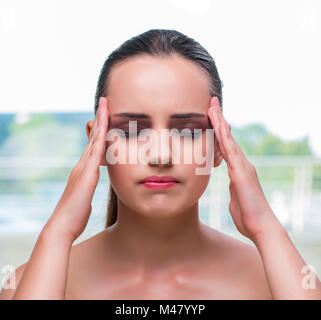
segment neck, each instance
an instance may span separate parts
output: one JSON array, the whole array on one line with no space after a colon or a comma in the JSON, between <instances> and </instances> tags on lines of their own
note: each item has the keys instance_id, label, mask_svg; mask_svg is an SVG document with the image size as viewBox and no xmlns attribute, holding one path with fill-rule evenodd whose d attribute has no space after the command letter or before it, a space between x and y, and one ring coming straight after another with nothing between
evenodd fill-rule
<instances>
[{"instance_id":1,"label":"neck","mask_svg":"<svg viewBox=\"0 0 321 320\"><path fill-rule=\"evenodd\" d=\"M163 267L174 266L181 263L185 260L198 256L206 247L207 242L206 233L207 227L199 220L198 213L198 202L190 208L176 215L159 219L154 217L143 215L129 209L125 204L118 200L118 214L116 223L107 229L115 254L122 260L147 270L161 269Z\"/></svg>"}]
</instances>

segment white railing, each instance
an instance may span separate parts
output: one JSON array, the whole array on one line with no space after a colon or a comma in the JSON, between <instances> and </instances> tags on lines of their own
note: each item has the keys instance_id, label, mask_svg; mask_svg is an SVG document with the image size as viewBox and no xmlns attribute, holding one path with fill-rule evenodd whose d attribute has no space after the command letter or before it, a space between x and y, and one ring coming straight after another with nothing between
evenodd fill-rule
<instances>
[{"instance_id":1,"label":"white railing","mask_svg":"<svg viewBox=\"0 0 321 320\"><path fill-rule=\"evenodd\" d=\"M315 231L320 230L321 226L321 189L317 189L313 188L313 183L314 169L321 166L321 159L303 156L285 157L274 156L254 157L248 156L249 161L254 165L259 173L266 168L291 168L293 171L293 178L289 180L277 181L260 181L265 194L271 206L275 213L286 228L297 233L308 230ZM66 173L65 180L61 179L62 184L67 182L68 174L80 158L14 158L15 157L6 158L2 157L0 160L0 182L9 181L20 181L27 184L29 180L39 176L41 179L46 181L46 172L52 172L55 170L65 169ZM228 206L229 202L229 188L228 190L229 179L226 164L224 160L219 167L213 169L209 185L206 191L200 199L200 204L207 208L209 225L222 230L227 227ZM108 176L105 168L101 167L102 174L99 184L105 184L108 180ZM5 210L6 203L0 203L0 209ZM50 185L50 179L47 179L48 184ZM106 196L105 191L102 196ZM56 190L51 191L54 194Z\"/></svg>"},{"instance_id":2,"label":"white railing","mask_svg":"<svg viewBox=\"0 0 321 320\"><path fill-rule=\"evenodd\" d=\"M262 187L268 201L278 218L284 225L288 229L296 233L302 232L309 227L309 223L314 226L313 231L321 230L321 189L313 189L313 181L314 169L321 166L321 159L303 156L283 157L275 156L253 157L247 156L248 160L254 165L258 172L263 171L264 168L291 168L293 171L293 179L275 182L265 182L260 180ZM209 203L210 209L209 224L218 229L224 229L222 218L223 214L214 214L217 212L221 212L228 208L229 199L228 189L229 179L225 161L221 166L213 169L213 173L211 179L211 187L204 197L204 203Z\"/></svg>"}]
</instances>

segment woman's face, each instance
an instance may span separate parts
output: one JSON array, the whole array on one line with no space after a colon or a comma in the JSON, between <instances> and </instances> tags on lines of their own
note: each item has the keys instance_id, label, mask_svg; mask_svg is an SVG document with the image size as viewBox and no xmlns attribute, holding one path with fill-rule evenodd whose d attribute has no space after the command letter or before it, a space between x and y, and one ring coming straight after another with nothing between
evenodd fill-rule
<instances>
[{"instance_id":1,"label":"woman's face","mask_svg":"<svg viewBox=\"0 0 321 320\"><path fill-rule=\"evenodd\" d=\"M213 129L207 114L210 98L210 80L203 70L192 62L180 57L174 56L167 58L161 58L149 56L138 56L122 62L113 67L109 77L107 98L109 102L109 129L120 129L129 132L129 121L137 121L137 134L143 129L153 129L157 134L158 144L152 144L146 154L151 156L150 161L145 164L138 161L138 153L134 153L136 164L129 163L129 144L131 139L135 139L139 150L149 140L140 141L136 138L119 135L114 141L107 141L107 149L117 141L118 146L122 146L114 155L126 152L126 164L107 164L110 181L119 199L130 209L142 215L161 218L178 214L196 204L208 185L210 174L202 175L196 173L196 168L204 168L205 164L197 164L193 156L190 163L184 163L184 149L200 148L204 157L206 153L206 129ZM193 138L176 135L176 144L169 138L169 142L161 145L161 133L162 129L176 129L180 131L185 128L205 130L200 136ZM180 181L171 187L164 189L153 189L140 182L143 179L151 176L170 176ZM185 117L189 113L196 113L201 115ZM169 161L169 165L161 164L161 161ZM184 139L190 142L184 148ZM178 163L172 163L175 157ZM125 116L118 115L124 113L128 114ZM214 167L212 161L210 167ZM215 153L217 148L215 143ZM166 135L162 137L170 137Z\"/></svg>"}]
</instances>

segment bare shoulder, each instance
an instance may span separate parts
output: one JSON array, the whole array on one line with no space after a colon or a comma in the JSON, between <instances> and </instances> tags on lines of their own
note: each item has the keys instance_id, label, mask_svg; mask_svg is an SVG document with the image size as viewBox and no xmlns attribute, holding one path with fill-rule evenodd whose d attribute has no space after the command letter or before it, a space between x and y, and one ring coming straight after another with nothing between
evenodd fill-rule
<instances>
[{"instance_id":1,"label":"bare shoulder","mask_svg":"<svg viewBox=\"0 0 321 320\"><path fill-rule=\"evenodd\" d=\"M70 253L68 267L68 273L65 299L84 299L93 295L98 288L97 286L101 284L101 280L104 276L104 274L108 274L110 265L112 265L112 259L108 255L108 248L104 237L106 232L102 231L87 239L72 246Z\"/></svg>"},{"instance_id":2,"label":"bare shoulder","mask_svg":"<svg viewBox=\"0 0 321 320\"><path fill-rule=\"evenodd\" d=\"M184 269L179 271L180 276L186 280L186 286L189 282L192 288L199 288L203 296L212 299L243 299L270 300L272 297L264 269L263 263L260 255L256 247L239 240L228 235L206 226L205 229L211 244L206 254L198 257L203 260L190 264L191 268ZM120 265L113 259L113 255L108 253L108 246L106 246L109 242L106 236L106 232L102 232L72 247L69 264L66 295L66 299L80 299L93 297L97 297L97 291L101 296L109 297L112 291L118 289L126 278L124 275L126 271L124 266ZM102 283L109 283L108 289L105 285L103 290L100 284Z\"/></svg>"},{"instance_id":3,"label":"bare shoulder","mask_svg":"<svg viewBox=\"0 0 321 320\"><path fill-rule=\"evenodd\" d=\"M103 233L98 233L98 234L73 246L71 249L69 260L68 276L67 287L67 291L71 286L77 290L77 285L82 286L82 282L78 282L80 278L84 283L88 278L88 274L90 274L90 261L96 261L97 259L93 259L93 255L97 258L97 250L99 250L99 243L101 243L100 239ZM12 300L15 291L19 284L28 263L28 261L12 271L4 282L0 294L0 300ZM73 281L75 279L78 281Z\"/></svg>"},{"instance_id":4,"label":"bare shoulder","mask_svg":"<svg viewBox=\"0 0 321 320\"><path fill-rule=\"evenodd\" d=\"M215 244L219 246L222 253L222 258L224 255L224 261L222 264L226 273L226 277L228 277L233 288L233 293L241 299L255 299L259 300L264 299L273 299L266 276L262 259L258 250L254 245L245 242L211 228L209 228L212 235L216 240Z\"/></svg>"},{"instance_id":5,"label":"bare shoulder","mask_svg":"<svg viewBox=\"0 0 321 320\"><path fill-rule=\"evenodd\" d=\"M26 262L11 272L4 283L2 289L0 293L0 300L12 300L12 298L19 283L23 275L26 266L28 262Z\"/></svg>"}]
</instances>

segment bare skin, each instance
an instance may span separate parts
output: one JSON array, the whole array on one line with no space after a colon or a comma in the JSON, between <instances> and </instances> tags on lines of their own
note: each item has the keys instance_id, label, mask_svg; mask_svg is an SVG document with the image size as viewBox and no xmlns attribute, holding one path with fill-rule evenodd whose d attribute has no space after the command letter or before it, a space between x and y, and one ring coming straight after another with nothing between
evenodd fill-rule
<instances>
[{"instance_id":1,"label":"bare skin","mask_svg":"<svg viewBox=\"0 0 321 320\"><path fill-rule=\"evenodd\" d=\"M129 263L119 256L119 252L113 245L113 226L86 240L72 247L69 260L67 284L65 299L105 299L109 300L118 299L122 300L131 299L239 299L256 299L263 300L272 298L260 256L256 248L215 230L201 223L201 228L204 235L202 252L193 252L189 259L180 261L181 257L177 257L177 261L147 271L133 262ZM12 299L15 290L3 290L1 299ZM18 285L26 264L17 268L16 279Z\"/></svg>"},{"instance_id":2,"label":"bare skin","mask_svg":"<svg viewBox=\"0 0 321 320\"><path fill-rule=\"evenodd\" d=\"M41 232L29 261L16 270L17 290L1 290L0 299L319 299L321 295L320 280L316 281L317 289L305 291L301 286L301 270L305 263L274 214L265 198L254 167L246 158L231 134L229 125L222 115L217 98L209 96L209 77L194 64L179 57L159 59L144 56L129 60L115 67L111 74L107 97L101 97L95 120L87 123L86 130L89 141L79 161L69 177L65 191L51 217ZM172 123L171 117L173 110L177 113L199 112L206 122L197 124L205 127L209 118L216 135L213 167L219 166L222 160L226 161L229 175L231 200L229 210L238 231L255 243L253 247L219 232L201 223L198 216L198 200L207 187L210 175L194 175L196 164L174 164L170 157L169 164L161 164L161 157L167 158L170 153L159 153L158 164L135 164L134 170L131 164L117 165L107 164L104 154L111 142L105 140L108 127L121 127L117 114L122 112L141 113L149 116L145 126L157 129L195 124L196 120L190 119L184 123ZM118 214L116 224L91 238L74 246L71 245L83 231L91 213L91 202L99 177L99 165L107 166L109 177L118 197ZM177 177L180 183L165 191L152 191L138 184L139 180L149 175L169 175ZM201 140L194 139L193 144L203 146ZM129 142L125 138L121 142L126 149Z\"/></svg>"},{"instance_id":3,"label":"bare skin","mask_svg":"<svg viewBox=\"0 0 321 320\"><path fill-rule=\"evenodd\" d=\"M210 299L271 299L271 294L265 276L262 263L256 249L215 231L203 224L204 240L204 245L199 252L192 252L185 260L181 256L177 256L177 262L165 263L161 266L148 270L134 263L125 264L123 260L118 258L114 248L110 248L105 256L106 262L97 264L98 247L100 247L103 255L105 240L112 239L112 235L105 231L95 239L89 241L74 249L71 256L70 283L67 288L66 299L73 299L77 297L84 299ZM80 255L84 264L81 269L79 263ZM88 270L94 271L90 274Z\"/></svg>"}]
</instances>

